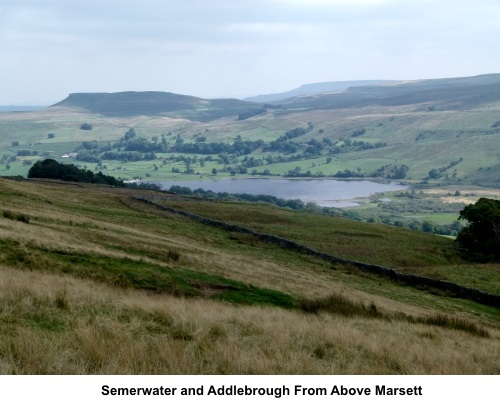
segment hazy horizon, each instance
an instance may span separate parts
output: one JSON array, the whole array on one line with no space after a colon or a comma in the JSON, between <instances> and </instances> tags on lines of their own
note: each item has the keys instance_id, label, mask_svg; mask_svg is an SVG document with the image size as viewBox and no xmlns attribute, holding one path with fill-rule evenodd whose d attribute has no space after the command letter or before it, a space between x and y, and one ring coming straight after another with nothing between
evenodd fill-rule
<instances>
[{"instance_id":1,"label":"hazy horizon","mask_svg":"<svg viewBox=\"0 0 500 405\"><path fill-rule=\"evenodd\" d=\"M277 94L286 93L291 91L300 89L302 87L311 85L331 83L354 82L358 80L350 80L348 81L315 82L313 83L304 83L294 88L288 89L281 92L273 92L249 95L241 97L221 96L223 97L208 97L205 99L228 98L233 98L242 100L248 98ZM48 107L61 101L71 94L75 94L72 92L60 100L55 100L47 102L25 102L5 104L0 105L0 112L5 111L25 111L23 110L4 110L8 107ZM135 91L136 90L119 90L115 92L106 92L102 91L88 92L85 91L77 92L82 94L89 93L95 94L96 93L123 93L132 91L135 92L170 92L167 90L156 90L152 89ZM459 77L441 77L437 78L419 79L396 80L393 82L407 82L423 80L450 79ZM196 94L176 93L177 94L196 97L201 97ZM491 72L472 76L470 77L494 74L500 74L495 72ZM391 79L382 80L377 80L390 82ZM365 81L368 79L364 79L361 81Z\"/></svg>"}]
</instances>

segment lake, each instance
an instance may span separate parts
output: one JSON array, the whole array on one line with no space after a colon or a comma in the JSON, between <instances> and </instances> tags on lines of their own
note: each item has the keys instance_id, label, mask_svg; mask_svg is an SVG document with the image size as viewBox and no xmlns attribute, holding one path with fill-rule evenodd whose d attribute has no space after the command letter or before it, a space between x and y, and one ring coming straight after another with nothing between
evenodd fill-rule
<instances>
[{"instance_id":1,"label":"lake","mask_svg":"<svg viewBox=\"0 0 500 405\"><path fill-rule=\"evenodd\" d=\"M217 192L240 193L273 195L279 198L290 199L299 199L305 202L313 202L321 206L330 207L346 207L359 205L355 199L368 197L376 193L407 189L408 187L395 182L381 183L364 180L305 179L276 179L268 178L263 179L247 178L241 179L202 180L198 181L156 181L163 189L167 190L174 185L188 187L193 190L200 188Z\"/></svg>"}]
</instances>

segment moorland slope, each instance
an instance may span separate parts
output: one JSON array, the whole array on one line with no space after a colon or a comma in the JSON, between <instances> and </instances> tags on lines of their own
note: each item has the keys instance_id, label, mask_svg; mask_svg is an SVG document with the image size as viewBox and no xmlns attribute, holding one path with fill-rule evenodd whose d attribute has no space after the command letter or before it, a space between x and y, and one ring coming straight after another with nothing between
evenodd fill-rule
<instances>
[{"instance_id":1,"label":"moorland slope","mask_svg":"<svg viewBox=\"0 0 500 405\"><path fill-rule=\"evenodd\" d=\"M260 103L279 102L294 97L311 95L330 92L341 92L351 87L386 84L394 81L372 80L358 80L356 81L347 81L325 82L306 84L294 89L280 93L267 94L244 98L245 101Z\"/></svg>"},{"instance_id":2,"label":"moorland slope","mask_svg":"<svg viewBox=\"0 0 500 405\"><path fill-rule=\"evenodd\" d=\"M500 342L500 314L497 308L452 296L441 290L416 288L360 271L351 265L333 264L233 231L215 228L135 200L138 190L89 184L39 180L19 181L0 179L0 302L0 372L24 374L462 374L497 374L500 370L497 355ZM389 227L284 210L261 204L240 204L183 199L169 194L142 190L140 195L165 206L176 207L277 234L332 253L374 263L396 263L403 271L414 271L499 293L498 269L493 265L476 265L462 261L450 239Z\"/></svg>"}]
</instances>

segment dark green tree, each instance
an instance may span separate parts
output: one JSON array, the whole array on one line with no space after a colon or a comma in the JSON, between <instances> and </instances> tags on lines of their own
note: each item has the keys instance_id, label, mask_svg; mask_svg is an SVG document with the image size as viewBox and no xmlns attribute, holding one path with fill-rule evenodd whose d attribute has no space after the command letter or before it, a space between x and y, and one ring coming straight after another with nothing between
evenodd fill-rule
<instances>
[{"instance_id":1,"label":"dark green tree","mask_svg":"<svg viewBox=\"0 0 500 405\"><path fill-rule=\"evenodd\" d=\"M463 228L459 233L457 237L456 242L461 250L468 256L473 259L485 261L495 260L496 261L500 260L500 201L487 198L480 198L476 203L467 205L460 213L459 219L464 219L468 221L469 225Z\"/></svg>"},{"instance_id":2,"label":"dark green tree","mask_svg":"<svg viewBox=\"0 0 500 405\"><path fill-rule=\"evenodd\" d=\"M123 186L123 182L111 176L105 175L101 172L96 174L88 170L83 170L78 168L72 164L62 164L53 159L44 159L46 160L36 162L28 171L28 178L44 178L57 179L67 181L106 184L116 186Z\"/></svg>"}]
</instances>

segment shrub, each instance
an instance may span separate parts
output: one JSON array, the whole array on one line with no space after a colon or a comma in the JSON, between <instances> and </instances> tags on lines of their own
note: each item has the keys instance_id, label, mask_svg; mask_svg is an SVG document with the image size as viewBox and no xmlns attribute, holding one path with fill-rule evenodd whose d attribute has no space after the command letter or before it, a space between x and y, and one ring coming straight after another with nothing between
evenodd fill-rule
<instances>
[{"instance_id":1,"label":"shrub","mask_svg":"<svg viewBox=\"0 0 500 405\"><path fill-rule=\"evenodd\" d=\"M30 217L28 215L22 214L17 214L15 219L18 221L26 223L29 223L30 221Z\"/></svg>"},{"instance_id":2,"label":"shrub","mask_svg":"<svg viewBox=\"0 0 500 405\"><path fill-rule=\"evenodd\" d=\"M7 219L15 220L15 214L10 211L4 211L3 213L3 217Z\"/></svg>"},{"instance_id":3,"label":"shrub","mask_svg":"<svg viewBox=\"0 0 500 405\"><path fill-rule=\"evenodd\" d=\"M17 214L10 211L3 211L3 217L7 219L20 221L21 222L28 223L30 222L30 218L28 215L24 214Z\"/></svg>"},{"instance_id":4,"label":"shrub","mask_svg":"<svg viewBox=\"0 0 500 405\"><path fill-rule=\"evenodd\" d=\"M451 317L441 314L434 314L436 315L431 315L419 317L415 320L416 322L451 329L463 331L480 337L490 337L489 332L482 327L468 320L460 318Z\"/></svg>"},{"instance_id":5,"label":"shrub","mask_svg":"<svg viewBox=\"0 0 500 405\"><path fill-rule=\"evenodd\" d=\"M167 254L167 258L168 260L179 261L180 257L180 253L176 251L169 250Z\"/></svg>"}]
</instances>

